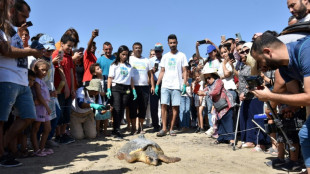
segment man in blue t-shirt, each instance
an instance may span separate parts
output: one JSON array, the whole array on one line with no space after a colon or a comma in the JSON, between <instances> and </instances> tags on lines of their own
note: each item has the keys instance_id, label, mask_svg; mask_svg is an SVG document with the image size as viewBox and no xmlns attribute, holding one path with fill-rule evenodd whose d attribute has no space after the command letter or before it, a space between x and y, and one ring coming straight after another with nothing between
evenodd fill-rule
<instances>
[{"instance_id":1,"label":"man in blue t-shirt","mask_svg":"<svg viewBox=\"0 0 310 174\"><path fill-rule=\"evenodd\" d=\"M103 45L103 47L104 55L103 55L98 59L96 63L99 63L102 70L102 74L104 79L104 88L106 91L107 87L107 82L109 71L110 66L115 59L115 57L116 56L112 55L113 48L111 43L109 42L105 42Z\"/></svg>"},{"instance_id":2,"label":"man in blue t-shirt","mask_svg":"<svg viewBox=\"0 0 310 174\"><path fill-rule=\"evenodd\" d=\"M310 61L309 57L310 53L310 37L304 38L296 42L288 43L286 45L274 36L265 32L263 35L257 38L254 42L251 50L251 54L257 62L258 66L262 71L273 70L279 69L282 78L284 79L286 88L288 93L277 93L271 92L267 87L262 90L256 90L252 91L256 97L263 101L270 101L278 103L285 104L292 106L310 106ZM310 118L305 123L301 129L299 133L300 143L305 163L308 173L310 172L310 140L308 132L308 128L310 128ZM299 83L301 83L305 86L303 92L295 92L299 87Z\"/></svg>"}]
</instances>

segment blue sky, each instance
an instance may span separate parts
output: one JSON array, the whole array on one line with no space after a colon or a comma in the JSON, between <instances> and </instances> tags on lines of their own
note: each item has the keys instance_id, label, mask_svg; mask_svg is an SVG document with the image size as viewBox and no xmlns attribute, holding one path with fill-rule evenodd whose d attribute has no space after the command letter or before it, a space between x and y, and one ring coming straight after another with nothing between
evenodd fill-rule
<instances>
[{"instance_id":1,"label":"blue sky","mask_svg":"<svg viewBox=\"0 0 310 174\"><path fill-rule=\"evenodd\" d=\"M120 45L127 45L130 49L135 41L141 42L143 46L143 56L147 57L150 49L154 47L155 43L160 42L163 44L165 52L170 51L167 43L167 36L172 33L177 35L179 43L178 50L184 52L189 59L195 51L195 41L208 38L218 45L220 42L220 36L225 34L226 38L235 37L235 33L240 32L243 40L250 41L254 33L269 30L273 30L280 32L286 26L290 14L285 1L275 0L192 0L185 1L181 0L158 0L154 1L150 0L77 0L26 0L32 9L29 20L35 25L29 28L31 37L41 32L52 36L56 41L60 40L61 36L68 28L73 27L78 31L80 38L79 47L86 47L91 35L91 30L99 28L99 36L95 40L97 43L97 49L96 56L99 57L101 52L103 43L107 41L111 42L115 53ZM200 46L200 53L205 55L207 44Z\"/></svg>"}]
</instances>

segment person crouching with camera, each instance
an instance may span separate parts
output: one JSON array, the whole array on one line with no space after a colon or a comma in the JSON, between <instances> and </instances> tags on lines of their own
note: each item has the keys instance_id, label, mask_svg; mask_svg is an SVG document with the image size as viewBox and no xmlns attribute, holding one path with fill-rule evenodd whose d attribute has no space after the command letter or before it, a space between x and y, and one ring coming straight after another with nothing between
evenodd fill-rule
<instances>
[{"instance_id":1,"label":"person crouching with camera","mask_svg":"<svg viewBox=\"0 0 310 174\"><path fill-rule=\"evenodd\" d=\"M77 90L76 94L77 94L75 99L73 100L72 105L72 112L70 118L70 123L71 133L74 138L79 139L83 139L84 137L91 138L95 138L96 136L96 126L95 128L96 123L94 118L95 116L93 109L100 111L105 110L105 106L98 104L96 104L96 99L99 94L101 87L100 79L92 79L87 87L81 87Z\"/></svg>"}]
</instances>

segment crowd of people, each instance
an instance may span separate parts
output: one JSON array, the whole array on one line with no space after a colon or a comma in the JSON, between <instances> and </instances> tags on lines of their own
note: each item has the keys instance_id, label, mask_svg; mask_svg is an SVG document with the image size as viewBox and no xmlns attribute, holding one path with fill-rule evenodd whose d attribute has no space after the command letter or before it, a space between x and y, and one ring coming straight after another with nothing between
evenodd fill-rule
<instances>
[{"instance_id":1,"label":"crowd of people","mask_svg":"<svg viewBox=\"0 0 310 174\"><path fill-rule=\"evenodd\" d=\"M57 43L51 35L40 33L31 38L26 21L32 8L23 0L0 0L0 63L0 166L11 167L22 165L14 158L34 156L43 157L54 153L53 148L63 144L74 143L76 139L93 138L100 136L113 136L120 140L127 136L146 133L146 127L153 127L152 131L159 137L170 135L175 136L180 133L188 132L203 133L206 137L214 139L214 144L226 143L234 147L239 139L242 143L239 148L250 148L254 151L267 153L278 157L266 164L274 168L289 171L301 170L305 165L309 173L310 161L308 127L310 122L306 120L306 106L310 105L308 84L310 67L307 59L309 39L307 36L310 31L306 26L310 24L310 2L306 0L287 0L288 7L293 16L289 20L289 26L280 33L269 31L254 34L251 41L243 41L240 35L236 38L223 38L218 46L208 38L194 43L196 47L195 53L188 60L186 55L178 50L178 40L176 35L170 34L167 39L169 50L164 55L164 46L160 43L155 44L148 57L142 56L143 45L136 41L130 48L122 44L115 53L111 42L103 43L103 54L98 59L95 55L97 47L95 40L99 35L99 29L92 30L86 49L78 46L80 34L73 28L69 28ZM207 58L201 56L199 47L203 44L207 44ZM238 139L235 139L236 131L240 131ZM127 125L126 129L121 129L121 124ZM27 139L31 139L31 145L27 144ZM265 113L266 117L259 117ZM16 32L13 26L18 27ZM290 155L286 159L285 154ZM287 143L290 148L286 148Z\"/></svg>"}]
</instances>

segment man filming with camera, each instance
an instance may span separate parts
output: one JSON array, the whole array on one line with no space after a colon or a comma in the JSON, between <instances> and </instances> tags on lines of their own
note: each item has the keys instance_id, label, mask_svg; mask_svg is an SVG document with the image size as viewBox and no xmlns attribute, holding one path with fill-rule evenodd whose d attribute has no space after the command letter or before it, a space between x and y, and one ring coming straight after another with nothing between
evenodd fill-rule
<instances>
[{"instance_id":1,"label":"man filming with camera","mask_svg":"<svg viewBox=\"0 0 310 174\"><path fill-rule=\"evenodd\" d=\"M274 36L265 32L263 35L257 38L254 42L251 50L251 54L257 62L259 68L263 71L279 69L280 75L284 79L285 83L288 93L277 93L271 92L267 87L262 90L252 90L253 94L261 100L264 101L271 101L292 106L310 106L310 59L306 57L310 55L310 36L296 42L285 44L278 39ZM310 128L310 120L308 119L305 123L300 130L299 134L301 149L305 164L307 168L307 172L310 174L310 141L308 132L308 128ZM303 92L296 93L296 88L298 89L299 82L304 85Z\"/></svg>"}]
</instances>

